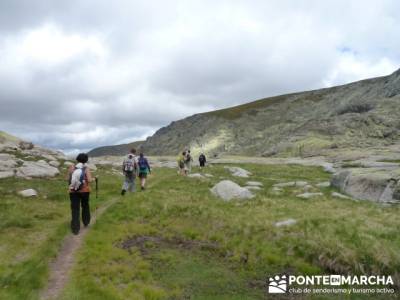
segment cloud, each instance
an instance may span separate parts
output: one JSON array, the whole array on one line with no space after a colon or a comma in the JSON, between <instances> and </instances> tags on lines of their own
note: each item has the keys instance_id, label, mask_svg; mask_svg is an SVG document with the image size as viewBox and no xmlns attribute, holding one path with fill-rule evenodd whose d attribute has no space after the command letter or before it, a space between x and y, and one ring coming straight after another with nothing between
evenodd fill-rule
<instances>
[{"instance_id":1,"label":"cloud","mask_svg":"<svg viewBox=\"0 0 400 300\"><path fill-rule=\"evenodd\" d=\"M143 138L172 121L196 113L234 105L273 95L324 87L391 73L399 67L400 21L394 17L400 6L397 1L285 1L117 1L110 5L110 1L34 1L11 0L0 2L0 128L46 146L67 150L81 149Z\"/></svg>"}]
</instances>

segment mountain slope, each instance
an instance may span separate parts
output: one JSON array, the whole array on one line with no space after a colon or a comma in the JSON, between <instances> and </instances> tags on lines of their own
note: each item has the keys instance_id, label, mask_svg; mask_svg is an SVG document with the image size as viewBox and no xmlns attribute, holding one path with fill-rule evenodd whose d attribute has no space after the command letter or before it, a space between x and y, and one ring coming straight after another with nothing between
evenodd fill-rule
<instances>
[{"instance_id":1,"label":"mountain slope","mask_svg":"<svg viewBox=\"0 0 400 300\"><path fill-rule=\"evenodd\" d=\"M400 142L400 69L392 74L388 76L364 80L340 86L267 98L230 108L199 114L174 122L169 125L158 130L153 136L148 138L141 146L146 153L156 155L175 155L183 149L190 148L196 153L204 151L210 155L220 154L261 155L267 156L274 155L318 155L326 149L357 147L369 147L386 145Z\"/></svg>"},{"instance_id":2,"label":"mountain slope","mask_svg":"<svg viewBox=\"0 0 400 300\"><path fill-rule=\"evenodd\" d=\"M103 146L101 147L95 148L88 152L89 157L95 157L107 155L116 156L124 155L128 153L130 149L134 148L138 149L143 142L144 141L138 141L127 144L123 144L107 146Z\"/></svg>"}]
</instances>

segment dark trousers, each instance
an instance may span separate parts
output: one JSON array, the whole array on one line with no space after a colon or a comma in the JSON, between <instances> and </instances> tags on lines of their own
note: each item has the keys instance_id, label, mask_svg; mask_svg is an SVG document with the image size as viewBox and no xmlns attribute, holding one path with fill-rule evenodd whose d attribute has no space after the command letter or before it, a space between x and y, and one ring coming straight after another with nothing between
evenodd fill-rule
<instances>
[{"instance_id":1,"label":"dark trousers","mask_svg":"<svg viewBox=\"0 0 400 300\"><path fill-rule=\"evenodd\" d=\"M76 234L79 233L80 227L80 206L82 206L82 221L85 226L89 225L90 221L89 195L90 194L89 192L85 192L81 193L79 192L75 192L77 193L70 193L71 209L71 228L72 232Z\"/></svg>"},{"instance_id":2,"label":"dark trousers","mask_svg":"<svg viewBox=\"0 0 400 300\"><path fill-rule=\"evenodd\" d=\"M200 167L204 167L205 166L205 162L204 161L200 161Z\"/></svg>"}]
</instances>

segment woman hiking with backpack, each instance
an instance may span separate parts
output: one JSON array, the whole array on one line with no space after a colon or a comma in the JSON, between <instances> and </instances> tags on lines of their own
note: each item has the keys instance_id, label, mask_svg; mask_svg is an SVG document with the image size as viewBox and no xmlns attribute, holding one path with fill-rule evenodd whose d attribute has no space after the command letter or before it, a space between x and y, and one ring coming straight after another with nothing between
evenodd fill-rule
<instances>
[{"instance_id":1,"label":"woman hiking with backpack","mask_svg":"<svg viewBox=\"0 0 400 300\"><path fill-rule=\"evenodd\" d=\"M82 222L86 228L90 223L90 209L89 204L90 188L89 183L93 180L89 169L87 165L88 159L88 155L84 153L80 153L76 158L77 164L72 166L68 169L69 185L69 193L71 205L71 229L73 234L77 235L80 230L80 207L82 207Z\"/></svg>"},{"instance_id":2,"label":"woman hiking with backpack","mask_svg":"<svg viewBox=\"0 0 400 300\"><path fill-rule=\"evenodd\" d=\"M141 184L141 189L142 191L145 190L145 186L147 177L148 176L146 175L151 173L151 169L149 164L147 158L145 158L143 153L140 153L139 159L138 160L139 172L139 176Z\"/></svg>"}]
</instances>

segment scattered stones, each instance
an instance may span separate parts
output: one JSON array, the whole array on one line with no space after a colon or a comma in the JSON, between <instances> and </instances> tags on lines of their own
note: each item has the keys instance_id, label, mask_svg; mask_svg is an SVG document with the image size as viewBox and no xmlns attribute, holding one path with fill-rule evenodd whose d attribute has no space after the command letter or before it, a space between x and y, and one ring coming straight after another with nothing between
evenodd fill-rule
<instances>
[{"instance_id":1,"label":"scattered stones","mask_svg":"<svg viewBox=\"0 0 400 300\"><path fill-rule=\"evenodd\" d=\"M282 221L274 223L275 227L290 226L295 224L298 222L294 219L289 219Z\"/></svg>"},{"instance_id":2,"label":"scattered stones","mask_svg":"<svg viewBox=\"0 0 400 300\"><path fill-rule=\"evenodd\" d=\"M324 196L323 195L322 193L310 193L306 192L308 193L304 193L302 194L296 195L296 197L304 199L308 199L320 196Z\"/></svg>"},{"instance_id":3,"label":"scattered stones","mask_svg":"<svg viewBox=\"0 0 400 300\"><path fill-rule=\"evenodd\" d=\"M296 181L295 184L296 187L304 187L308 185L308 182L304 181Z\"/></svg>"},{"instance_id":4,"label":"scattered stones","mask_svg":"<svg viewBox=\"0 0 400 300\"><path fill-rule=\"evenodd\" d=\"M304 186L303 189L303 190L307 192L308 191L312 190L313 188L313 186L308 184Z\"/></svg>"},{"instance_id":5,"label":"scattered stones","mask_svg":"<svg viewBox=\"0 0 400 300\"><path fill-rule=\"evenodd\" d=\"M333 192L331 193L332 197L333 197L345 199L351 199L351 198L347 196L337 192Z\"/></svg>"},{"instance_id":6,"label":"scattered stones","mask_svg":"<svg viewBox=\"0 0 400 300\"><path fill-rule=\"evenodd\" d=\"M195 173L187 175L187 177L192 178L204 179L205 177L202 175L198 173Z\"/></svg>"},{"instance_id":7,"label":"scattered stones","mask_svg":"<svg viewBox=\"0 0 400 300\"><path fill-rule=\"evenodd\" d=\"M247 180L246 185L251 186L262 186L264 185L260 182L254 181L248 181Z\"/></svg>"},{"instance_id":8,"label":"scattered stones","mask_svg":"<svg viewBox=\"0 0 400 300\"><path fill-rule=\"evenodd\" d=\"M38 194L36 190L32 189L28 189L20 191L19 190L18 194L24 197L36 197Z\"/></svg>"},{"instance_id":9,"label":"scattered stones","mask_svg":"<svg viewBox=\"0 0 400 300\"><path fill-rule=\"evenodd\" d=\"M326 182L321 182L316 184L317 187L322 188L330 187L330 182L328 181L324 181Z\"/></svg>"},{"instance_id":10,"label":"scattered stones","mask_svg":"<svg viewBox=\"0 0 400 300\"><path fill-rule=\"evenodd\" d=\"M213 194L227 201L234 199L249 199L254 197L254 196L248 189L241 187L237 184L236 183L229 180L223 180L217 184L211 189L210 189Z\"/></svg>"},{"instance_id":11,"label":"scattered stones","mask_svg":"<svg viewBox=\"0 0 400 300\"><path fill-rule=\"evenodd\" d=\"M224 168L228 169L232 174L233 176L240 177L244 177L246 178L253 174L252 173L246 170L239 167L231 167L225 166Z\"/></svg>"},{"instance_id":12,"label":"scattered stones","mask_svg":"<svg viewBox=\"0 0 400 300\"><path fill-rule=\"evenodd\" d=\"M59 174L60 173L58 169L54 167L49 165L46 161L41 160L36 162L32 161L25 161L22 166L17 169L17 171L16 176L25 178L28 177L53 177Z\"/></svg>"}]
</instances>

